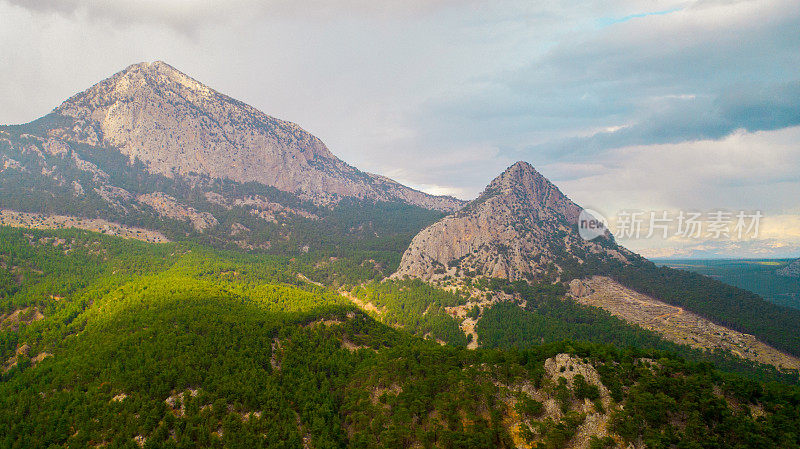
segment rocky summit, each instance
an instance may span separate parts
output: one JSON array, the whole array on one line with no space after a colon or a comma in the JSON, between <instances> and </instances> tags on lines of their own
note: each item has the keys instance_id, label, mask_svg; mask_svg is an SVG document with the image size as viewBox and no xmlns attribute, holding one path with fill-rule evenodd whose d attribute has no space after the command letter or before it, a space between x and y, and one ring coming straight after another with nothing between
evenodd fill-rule
<instances>
[{"instance_id":1,"label":"rocky summit","mask_svg":"<svg viewBox=\"0 0 800 449\"><path fill-rule=\"evenodd\" d=\"M429 195L404 186L390 179L360 171L334 156L322 141L293 123L269 116L250 106L219 93L163 62L158 61L133 65L67 100L52 112L58 116L70 118L63 127L51 130L49 135L63 140L115 147L132 160L137 159L143 162L151 172L171 176L205 175L240 182L256 182L297 194L302 198L321 205L332 204L345 197L383 201L400 201L429 209L451 212L460 208L464 203L454 198Z\"/></svg>"},{"instance_id":2,"label":"rocky summit","mask_svg":"<svg viewBox=\"0 0 800 449\"><path fill-rule=\"evenodd\" d=\"M403 257L395 277L413 277L430 281L450 277L468 276L477 274L512 280L541 278L545 276L558 275L567 265L584 263L587 258L611 258L626 262L636 255L614 243L610 234L588 241L581 238L576 228L582 208L573 202L554 185L526 162L517 162L490 183L478 198L465 206L461 211L446 217L421 231L412 241Z\"/></svg>"}]
</instances>

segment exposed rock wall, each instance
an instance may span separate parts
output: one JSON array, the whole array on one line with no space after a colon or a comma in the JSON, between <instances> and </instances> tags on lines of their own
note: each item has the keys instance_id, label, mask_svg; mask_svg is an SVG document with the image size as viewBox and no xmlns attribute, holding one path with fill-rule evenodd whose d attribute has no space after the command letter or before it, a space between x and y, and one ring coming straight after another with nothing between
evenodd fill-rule
<instances>
[{"instance_id":1,"label":"exposed rock wall","mask_svg":"<svg viewBox=\"0 0 800 449\"><path fill-rule=\"evenodd\" d=\"M321 141L295 124L269 116L250 106L219 93L162 62L152 62L133 65L64 102L53 113L74 119L74 124L53 132L53 137L83 142L92 145L104 144L115 147L130 158L142 160L150 171L168 176L200 174L242 182L254 181L300 195L319 204L332 203L343 197L390 201L398 200L430 209L452 212L460 208L464 202L451 197L432 196L407 187L387 178L362 172L335 157ZM50 152L62 150L57 143L47 147Z\"/></svg>"},{"instance_id":2,"label":"exposed rock wall","mask_svg":"<svg viewBox=\"0 0 800 449\"><path fill-rule=\"evenodd\" d=\"M481 195L458 212L443 219L420 232L412 241L401 262L395 277L416 277L428 280L440 279L448 275L457 277L473 272L488 276L514 280L540 276L559 268L559 264L566 257L582 258L589 254L627 260L631 253L614 245L603 245L596 241L585 241L578 235L576 226L582 209L568 198L554 185L527 163L519 161L490 183Z\"/></svg>"}]
</instances>

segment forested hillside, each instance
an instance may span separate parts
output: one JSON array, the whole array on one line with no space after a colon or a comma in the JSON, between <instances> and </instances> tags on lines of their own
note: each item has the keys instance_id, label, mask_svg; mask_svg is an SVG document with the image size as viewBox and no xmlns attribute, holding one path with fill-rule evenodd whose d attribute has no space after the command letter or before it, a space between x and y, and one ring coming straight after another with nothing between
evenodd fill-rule
<instances>
[{"instance_id":1,"label":"forested hillside","mask_svg":"<svg viewBox=\"0 0 800 449\"><path fill-rule=\"evenodd\" d=\"M450 292L433 287L419 280L405 281L388 280L383 282L375 282L355 288L352 294L358 299L375 307L379 318L383 323L401 328L412 333L422 336L428 336L451 345L464 346L468 343L467 338L459 327L458 321L449 314L445 308L465 304L467 299L463 294Z\"/></svg>"},{"instance_id":2,"label":"forested hillside","mask_svg":"<svg viewBox=\"0 0 800 449\"><path fill-rule=\"evenodd\" d=\"M0 261L2 268L2 375L0 387L0 447L19 448L46 447L172 448L207 447L432 447L455 448L502 447L622 447L632 442L658 448L682 445L756 447L798 447L800 391L797 387L764 383L683 360L667 352L574 342L558 342L501 350L471 350L415 337L403 328L422 333L451 328L435 320L412 323L397 310L449 307L463 302L463 296L410 281L367 286L355 293L397 316L398 329L377 322L332 289L311 284L297 275L309 267L288 258L212 250L190 243L146 244L80 231L42 231L0 228ZM543 314L549 289L533 289Z\"/></svg>"},{"instance_id":3,"label":"forested hillside","mask_svg":"<svg viewBox=\"0 0 800 449\"><path fill-rule=\"evenodd\" d=\"M199 173L183 176L152 173L141 160L129 158L113 148L72 141L64 142L51 139L48 133L54 128L71 126L70 119L51 114L28 124L0 127L0 209L104 219L121 224L159 231L172 240L190 241L217 248L255 250L274 254L300 256L307 254L377 260L387 276L396 269L400 256L419 229L442 217L443 213L399 201L359 200L345 197L334 204L320 205L289 192L256 182L238 182L224 178L213 178Z\"/></svg>"},{"instance_id":4,"label":"forested hillside","mask_svg":"<svg viewBox=\"0 0 800 449\"><path fill-rule=\"evenodd\" d=\"M621 348L645 348L669 351L698 362L709 362L721 369L741 373L756 379L797 383L800 379L797 372L790 370L778 370L772 366L748 361L723 350L702 351L668 341L658 334L628 323L599 308L583 305L565 297L566 289L563 284L532 284L525 281L510 282L504 279L479 278L468 284L473 287L490 295L506 294L513 298L473 306L466 316L476 319L475 330L480 346L488 348L526 348L546 343L564 341L577 341L614 345ZM472 340L470 334L466 340L459 325L464 317L457 317L454 308L476 300L466 290L454 292L446 291L418 280L388 280L383 282L374 282L355 288L352 294L366 305L377 320L413 333L456 345L464 345Z\"/></svg>"}]
</instances>

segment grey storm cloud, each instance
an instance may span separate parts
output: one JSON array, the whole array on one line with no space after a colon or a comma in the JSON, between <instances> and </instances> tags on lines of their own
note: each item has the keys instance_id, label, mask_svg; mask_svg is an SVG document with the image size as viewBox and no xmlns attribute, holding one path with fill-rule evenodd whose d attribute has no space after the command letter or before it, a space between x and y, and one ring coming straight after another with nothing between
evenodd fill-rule
<instances>
[{"instance_id":1,"label":"grey storm cloud","mask_svg":"<svg viewBox=\"0 0 800 449\"><path fill-rule=\"evenodd\" d=\"M791 82L768 85L736 85L715 98L697 97L675 101L647 116L639 118L637 123L607 132L599 132L590 136L565 139L558 142L551 142L528 148L527 151L541 152L559 158L585 157L586 154L625 146L676 143L688 141L723 138L738 130L745 130L750 132L775 130L800 125L800 80Z\"/></svg>"},{"instance_id":2,"label":"grey storm cloud","mask_svg":"<svg viewBox=\"0 0 800 449\"><path fill-rule=\"evenodd\" d=\"M106 19L119 23L160 23L182 32L193 32L199 27L242 18L253 19L271 16L303 16L308 18L323 19L335 15L347 14L384 15L401 15L423 13L430 10L456 3L456 0L389 0L377 2L365 0L340 0L335 2L324 0L185 0L177 1L163 0L108 1L104 0L3 0L6 2L38 13L55 13L65 15L82 15L94 18Z\"/></svg>"},{"instance_id":3,"label":"grey storm cloud","mask_svg":"<svg viewBox=\"0 0 800 449\"><path fill-rule=\"evenodd\" d=\"M441 118L435 124L449 133L466 128L466 139L482 137L502 143L521 157L528 155L546 159L582 156L617 147L722 138L739 129L750 131L773 130L800 124L800 82L796 79L800 62L800 9L794 1L768 2L700 2L667 14L660 14L570 36L524 67L477 80L461 95L430 103L432 115Z\"/></svg>"},{"instance_id":4,"label":"grey storm cloud","mask_svg":"<svg viewBox=\"0 0 800 449\"><path fill-rule=\"evenodd\" d=\"M719 98L715 103L720 112L721 117L733 126L751 131L760 130L773 130L800 124L800 80L792 82L770 86L758 89L732 89Z\"/></svg>"}]
</instances>

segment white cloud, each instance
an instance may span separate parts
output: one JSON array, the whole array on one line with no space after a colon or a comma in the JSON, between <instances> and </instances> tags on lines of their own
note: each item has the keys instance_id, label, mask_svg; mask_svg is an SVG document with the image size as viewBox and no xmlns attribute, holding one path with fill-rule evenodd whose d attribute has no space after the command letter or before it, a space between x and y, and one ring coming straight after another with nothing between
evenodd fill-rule
<instances>
[{"instance_id":1,"label":"white cloud","mask_svg":"<svg viewBox=\"0 0 800 449\"><path fill-rule=\"evenodd\" d=\"M675 219L680 211L697 211L705 214L718 210L737 211L763 211L759 238L736 243L735 238L710 241L694 239L626 238L618 236L619 242L636 251L649 255L712 254L732 256L738 254L784 257L800 254L800 150L800 126L776 131L737 132L719 141L709 140L622 148L610 151L595 160L596 165L559 163L542 167L544 173L550 172L557 183L577 203L598 211L608 218L612 232L620 230L617 219L621 211L643 211L645 236L650 212L668 211L670 217Z\"/></svg>"},{"instance_id":2,"label":"white cloud","mask_svg":"<svg viewBox=\"0 0 800 449\"><path fill-rule=\"evenodd\" d=\"M628 208L691 209L727 208L762 209L778 211L800 207L800 152L797 147L800 140L800 126L774 131L745 132L739 131L721 140L706 140L667 144L627 147L611 150L593 159L593 170L588 173L586 163L558 163L553 166L554 179L558 179L574 165L587 175L576 179L566 179L560 183L577 201L595 209L593 204L604 203L616 209ZM549 171L550 165L542 167L544 172Z\"/></svg>"}]
</instances>

